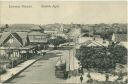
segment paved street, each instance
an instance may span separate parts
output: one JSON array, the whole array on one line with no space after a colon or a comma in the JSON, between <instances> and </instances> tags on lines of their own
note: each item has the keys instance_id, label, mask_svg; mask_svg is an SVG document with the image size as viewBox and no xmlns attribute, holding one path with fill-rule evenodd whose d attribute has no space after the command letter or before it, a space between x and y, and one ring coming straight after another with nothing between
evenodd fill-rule
<instances>
[{"instance_id":1,"label":"paved street","mask_svg":"<svg viewBox=\"0 0 128 84\"><path fill-rule=\"evenodd\" d=\"M55 75L55 67L54 67L57 61L60 56L61 55L67 52L68 51L52 51L48 53L47 53L44 57L35 63L23 72L16 77L16 78L9 82L9 83L18 84L43 84L41 83L45 84L50 83L50 84L54 84L63 82L63 83L67 80L56 78Z\"/></svg>"}]
</instances>

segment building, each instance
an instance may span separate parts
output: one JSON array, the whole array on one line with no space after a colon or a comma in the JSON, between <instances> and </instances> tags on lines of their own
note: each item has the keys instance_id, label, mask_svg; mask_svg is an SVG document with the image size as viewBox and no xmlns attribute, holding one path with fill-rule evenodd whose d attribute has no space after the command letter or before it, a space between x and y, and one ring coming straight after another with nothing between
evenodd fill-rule
<instances>
[{"instance_id":1,"label":"building","mask_svg":"<svg viewBox=\"0 0 128 84\"><path fill-rule=\"evenodd\" d=\"M92 40L89 40L81 44L82 45L89 47L91 47L94 46L92 47L97 46L105 46L100 43L96 41Z\"/></svg>"},{"instance_id":2,"label":"building","mask_svg":"<svg viewBox=\"0 0 128 84\"><path fill-rule=\"evenodd\" d=\"M112 37L111 41L112 40L114 42L126 42L127 40L127 34L113 34Z\"/></svg>"},{"instance_id":3,"label":"building","mask_svg":"<svg viewBox=\"0 0 128 84\"><path fill-rule=\"evenodd\" d=\"M40 46L41 48L43 44L43 50L44 48L44 44L46 47L47 41L47 34L41 33L42 31L40 30L42 30L40 26L32 24L14 24L12 25L11 25L7 28L0 34L0 59L2 63L0 64L4 64L5 63L11 65L10 67L13 67L19 63L21 63L21 62L26 60L34 56L38 53L39 52L37 52Z\"/></svg>"},{"instance_id":4,"label":"building","mask_svg":"<svg viewBox=\"0 0 128 84\"><path fill-rule=\"evenodd\" d=\"M28 33L28 36L31 44L36 44L47 43L48 38L47 40L48 35L44 33L38 32L34 32L36 31Z\"/></svg>"},{"instance_id":5,"label":"building","mask_svg":"<svg viewBox=\"0 0 128 84\"><path fill-rule=\"evenodd\" d=\"M38 45L38 47L42 49L46 49L47 45L48 46L47 42L48 44L48 40L49 36L47 34L36 31L35 31L28 33L28 37L31 45Z\"/></svg>"},{"instance_id":6,"label":"building","mask_svg":"<svg viewBox=\"0 0 128 84\"><path fill-rule=\"evenodd\" d=\"M8 61L8 63L11 63L11 67L13 67L22 61L29 59L33 54L34 53L36 53L36 49L35 51L36 46L30 45L28 44L30 44L29 39L27 35L26 34L25 36L26 32L15 33L5 32L3 33L2 34L2 35L0 39L0 56L3 56L0 58L6 58Z\"/></svg>"},{"instance_id":7,"label":"building","mask_svg":"<svg viewBox=\"0 0 128 84\"><path fill-rule=\"evenodd\" d=\"M119 45L121 45L128 49L128 45L126 44L128 44L127 39L127 34L113 34L112 37L111 41L112 40L114 42L119 42L118 46Z\"/></svg>"},{"instance_id":8,"label":"building","mask_svg":"<svg viewBox=\"0 0 128 84\"><path fill-rule=\"evenodd\" d=\"M50 34L52 36L57 37L55 36L60 36L66 38L68 37L64 34L64 31L66 31L66 29L64 29L64 24L54 23L56 24L50 24L43 26L44 30L44 33Z\"/></svg>"},{"instance_id":9,"label":"building","mask_svg":"<svg viewBox=\"0 0 128 84\"><path fill-rule=\"evenodd\" d=\"M79 37L81 34L81 28L73 28L70 32L70 36L77 37Z\"/></svg>"},{"instance_id":10,"label":"building","mask_svg":"<svg viewBox=\"0 0 128 84\"><path fill-rule=\"evenodd\" d=\"M54 35L58 33L58 31L54 29L44 29L44 33L45 33L49 34Z\"/></svg>"}]
</instances>

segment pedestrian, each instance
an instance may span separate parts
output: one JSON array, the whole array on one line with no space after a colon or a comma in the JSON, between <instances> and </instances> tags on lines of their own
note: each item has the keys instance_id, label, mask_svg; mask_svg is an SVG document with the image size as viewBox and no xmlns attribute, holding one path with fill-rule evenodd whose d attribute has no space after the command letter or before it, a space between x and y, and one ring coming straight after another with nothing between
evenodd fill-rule
<instances>
[{"instance_id":1,"label":"pedestrian","mask_svg":"<svg viewBox=\"0 0 128 84\"><path fill-rule=\"evenodd\" d=\"M88 78L91 79L90 71L87 75Z\"/></svg>"},{"instance_id":2,"label":"pedestrian","mask_svg":"<svg viewBox=\"0 0 128 84\"><path fill-rule=\"evenodd\" d=\"M109 79L109 74L104 75L106 76L106 81L110 80Z\"/></svg>"},{"instance_id":3,"label":"pedestrian","mask_svg":"<svg viewBox=\"0 0 128 84\"><path fill-rule=\"evenodd\" d=\"M81 73L84 74L83 68L81 68Z\"/></svg>"},{"instance_id":4,"label":"pedestrian","mask_svg":"<svg viewBox=\"0 0 128 84\"><path fill-rule=\"evenodd\" d=\"M83 76L81 74L80 78L81 84L83 80Z\"/></svg>"},{"instance_id":5,"label":"pedestrian","mask_svg":"<svg viewBox=\"0 0 128 84\"><path fill-rule=\"evenodd\" d=\"M92 83L93 81L92 77L91 79L90 71L87 75L88 79L87 83Z\"/></svg>"}]
</instances>

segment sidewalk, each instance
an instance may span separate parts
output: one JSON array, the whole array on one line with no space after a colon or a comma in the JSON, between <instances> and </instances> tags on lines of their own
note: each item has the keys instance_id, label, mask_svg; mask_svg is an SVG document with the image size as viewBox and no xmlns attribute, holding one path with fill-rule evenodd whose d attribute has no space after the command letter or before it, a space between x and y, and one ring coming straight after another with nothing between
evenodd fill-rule
<instances>
[{"instance_id":1,"label":"sidewalk","mask_svg":"<svg viewBox=\"0 0 128 84\"><path fill-rule=\"evenodd\" d=\"M0 83L1 84L11 79L12 78L13 78L24 70L30 66L39 59L42 57L35 58L37 57L33 58L35 59L31 59L24 62L20 64L14 68L9 69L6 71L8 72L2 75L1 74Z\"/></svg>"}]
</instances>

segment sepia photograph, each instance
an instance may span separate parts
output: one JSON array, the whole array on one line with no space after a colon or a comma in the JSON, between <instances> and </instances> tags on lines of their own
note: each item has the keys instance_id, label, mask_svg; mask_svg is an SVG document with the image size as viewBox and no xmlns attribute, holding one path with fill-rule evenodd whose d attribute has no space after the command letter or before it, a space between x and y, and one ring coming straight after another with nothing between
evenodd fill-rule
<instances>
[{"instance_id":1,"label":"sepia photograph","mask_svg":"<svg viewBox=\"0 0 128 84\"><path fill-rule=\"evenodd\" d=\"M127 1L0 1L0 84L128 84L128 78L127 51L128 45L127 38Z\"/></svg>"}]
</instances>

